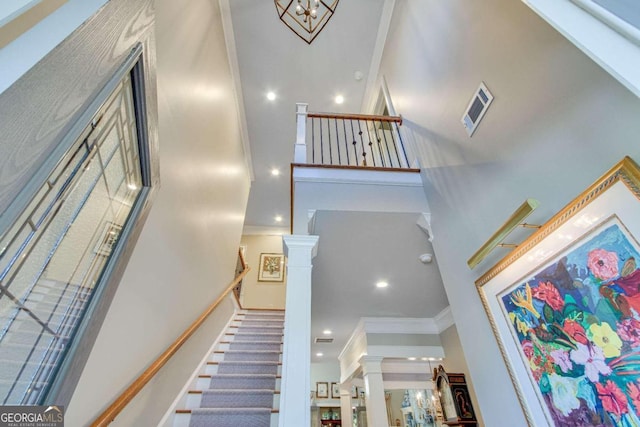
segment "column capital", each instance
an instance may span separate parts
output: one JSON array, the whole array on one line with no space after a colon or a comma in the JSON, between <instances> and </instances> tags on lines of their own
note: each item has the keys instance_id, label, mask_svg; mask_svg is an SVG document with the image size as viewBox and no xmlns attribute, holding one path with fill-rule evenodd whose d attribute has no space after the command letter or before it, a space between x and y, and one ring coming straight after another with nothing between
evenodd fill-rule
<instances>
[{"instance_id":1,"label":"column capital","mask_svg":"<svg viewBox=\"0 0 640 427\"><path fill-rule=\"evenodd\" d=\"M382 369L381 365L384 358L379 356L373 356L363 355L359 360L359 364L361 365L364 375L367 375L371 373L382 373Z\"/></svg>"},{"instance_id":2,"label":"column capital","mask_svg":"<svg viewBox=\"0 0 640 427\"><path fill-rule=\"evenodd\" d=\"M284 235L283 238L284 245L285 255L289 256L289 252L297 250L308 250L310 255L309 260L310 260L316 256L318 244L319 236L311 235Z\"/></svg>"}]
</instances>

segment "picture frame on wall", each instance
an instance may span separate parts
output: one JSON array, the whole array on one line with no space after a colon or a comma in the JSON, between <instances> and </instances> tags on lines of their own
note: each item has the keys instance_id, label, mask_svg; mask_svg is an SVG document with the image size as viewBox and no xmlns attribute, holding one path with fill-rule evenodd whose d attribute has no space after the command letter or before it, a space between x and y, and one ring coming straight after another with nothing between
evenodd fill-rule
<instances>
[{"instance_id":1,"label":"picture frame on wall","mask_svg":"<svg viewBox=\"0 0 640 427\"><path fill-rule=\"evenodd\" d=\"M331 397L334 399L339 399L340 397L340 383L332 382L331 383Z\"/></svg>"},{"instance_id":2,"label":"picture frame on wall","mask_svg":"<svg viewBox=\"0 0 640 427\"><path fill-rule=\"evenodd\" d=\"M351 389L351 398L353 399L357 399L358 397L358 387L354 385L353 385Z\"/></svg>"},{"instance_id":3,"label":"picture frame on wall","mask_svg":"<svg viewBox=\"0 0 640 427\"><path fill-rule=\"evenodd\" d=\"M632 159L625 157L502 260L475 282L529 425L583 425L584 420L618 426L639 424L640 405L640 169Z\"/></svg>"},{"instance_id":4,"label":"picture frame on wall","mask_svg":"<svg viewBox=\"0 0 640 427\"><path fill-rule=\"evenodd\" d=\"M325 398L325 399L329 397L329 391L328 382L316 382L316 398L320 399Z\"/></svg>"},{"instance_id":5,"label":"picture frame on wall","mask_svg":"<svg viewBox=\"0 0 640 427\"><path fill-rule=\"evenodd\" d=\"M283 253L260 253L260 263L258 275L258 281L263 282L284 282L285 258Z\"/></svg>"}]
</instances>

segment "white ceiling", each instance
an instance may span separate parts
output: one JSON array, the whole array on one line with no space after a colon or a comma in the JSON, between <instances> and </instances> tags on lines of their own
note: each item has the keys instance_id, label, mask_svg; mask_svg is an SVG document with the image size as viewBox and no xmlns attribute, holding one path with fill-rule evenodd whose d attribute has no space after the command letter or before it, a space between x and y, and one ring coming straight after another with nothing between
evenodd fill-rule
<instances>
[{"instance_id":1,"label":"white ceiling","mask_svg":"<svg viewBox=\"0 0 640 427\"><path fill-rule=\"evenodd\" d=\"M312 44L308 45L279 20L274 2L270 0L230 0L231 12L255 179L252 185L246 216L245 225L266 227L279 226L289 227L289 165L293 159L293 150L295 139L295 104L299 102L308 103L310 111L360 112L383 6L385 0L342 0L338 5L335 14ZM277 166L284 173L276 178L271 176L269 170ZM268 91L274 91L278 98L272 103L265 98ZM346 101L341 105L335 104L333 98L341 93ZM363 73L364 78L358 82L354 77L356 71ZM285 218L280 225L273 220L277 214Z\"/></svg>"},{"instance_id":2,"label":"white ceiling","mask_svg":"<svg viewBox=\"0 0 640 427\"><path fill-rule=\"evenodd\" d=\"M386 0L341 0L333 17L311 45L306 44L278 19L274 3L270 0L230 0L230 6L254 175L245 220L245 231L277 227L288 233L290 201L290 167L295 139L295 103L300 102L308 103L310 111L360 113ZM426 265L417 260L420 253L433 252L426 236L416 224L419 214L402 214L324 211L317 213L315 234L320 235L318 254L313 261L312 336L322 336L322 330L328 328L333 331L334 343L317 348L312 344L312 354L322 350L325 360L336 358L361 317L434 317L447 307L448 303L436 263ZM390 286L386 289L375 289L375 281L386 279ZM345 97L344 105L336 105L333 98L340 93ZM266 100L266 93L274 91L278 98L273 102ZM283 173L277 177L271 176L270 171L275 166ZM356 81L355 72L363 73L363 79ZM281 224L274 220L276 215L284 216Z\"/></svg>"},{"instance_id":3,"label":"white ceiling","mask_svg":"<svg viewBox=\"0 0 640 427\"><path fill-rule=\"evenodd\" d=\"M325 359L336 358L346 343L361 317L385 317L434 318L449 306L436 261L424 265L417 257L424 253L434 253L425 233L416 225L419 213L379 213L335 211L318 211L315 218L315 233L320 236L317 257L313 260L312 287L312 337L324 337L323 330L330 329L335 340L333 344L312 344L312 361L319 361L315 354L322 351ZM388 288L377 289L376 283L382 280L389 284Z\"/></svg>"}]
</instances>

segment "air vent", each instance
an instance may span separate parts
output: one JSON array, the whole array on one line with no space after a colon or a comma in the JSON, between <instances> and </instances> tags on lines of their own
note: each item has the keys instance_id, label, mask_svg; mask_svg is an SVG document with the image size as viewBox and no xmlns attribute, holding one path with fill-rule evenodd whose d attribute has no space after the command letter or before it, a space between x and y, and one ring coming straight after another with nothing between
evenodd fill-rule
<instances>
[{"instance_id":1,"label":"air vent","mask_svg":"<svg viewBox=\"0 0 640 427\"><path fill-rule=\"evenodd\" d=\"M327 344L333 343L334 339L332 338L316 337L314 342L316 343L320 343Z\"/></svg>"},{"instance_id":2,"label":"air vent","mask_svg":"<svg viewBox=\"0 0 640 427\"><path fill-rule=\"evenodd\" d=\"M470 137L473 133L486 112L493 99L493 97L483 82L481 82L479 87L469 103L461 121Z\"/></svg>"}]
</instances>

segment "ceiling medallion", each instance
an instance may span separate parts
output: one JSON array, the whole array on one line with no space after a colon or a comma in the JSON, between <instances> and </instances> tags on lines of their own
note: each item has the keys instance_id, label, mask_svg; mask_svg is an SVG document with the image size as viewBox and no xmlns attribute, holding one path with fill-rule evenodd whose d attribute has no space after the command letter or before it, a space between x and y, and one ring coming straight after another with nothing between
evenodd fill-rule
<instances>
[{"instance_id":1,"label":"ceiling medallion","mask_svg":"<svg viewBox=\"0 0 640 427\"><path fill-rule=\"evenodd\" d=\"M302 39L309 44L313 41L322 30L333 15L338 4L339 0L274 0L280 20Z\"/></svg>"}]
</instances>

